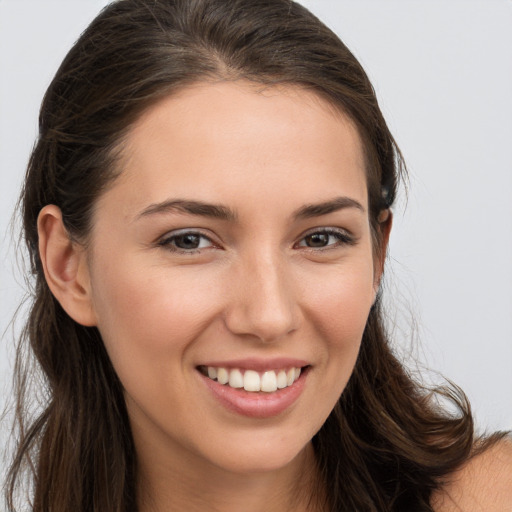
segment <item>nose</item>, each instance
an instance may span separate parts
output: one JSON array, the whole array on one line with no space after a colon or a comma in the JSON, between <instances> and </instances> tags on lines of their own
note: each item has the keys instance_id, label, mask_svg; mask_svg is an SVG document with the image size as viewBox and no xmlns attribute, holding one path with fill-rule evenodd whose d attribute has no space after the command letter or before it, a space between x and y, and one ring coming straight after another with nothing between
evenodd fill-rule
<instances>
[{"instance_id":1,"label":"nose","mask_svg":"<svg viewBox=\"0 0 512 512\"><path fill-rule=\"evenodd\" d=\"M270 342L279 340L297 329L300 321L300 309L295 292L292 276L285 262L278 255L264 254L259 253L250 258L238 263L232 279L229 305L226 309L225 320L228 329L235 334L254 338L264 342Z\"/></svg>"}]
</instances>

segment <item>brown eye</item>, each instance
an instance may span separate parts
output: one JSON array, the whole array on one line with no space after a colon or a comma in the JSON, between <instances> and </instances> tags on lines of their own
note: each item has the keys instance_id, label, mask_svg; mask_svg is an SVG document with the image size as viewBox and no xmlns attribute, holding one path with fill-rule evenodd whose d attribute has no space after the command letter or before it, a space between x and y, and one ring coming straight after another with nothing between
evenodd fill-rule
<instances>
[{"instance_id":1,"label":"brown eye","mask_svg":"<svg viewBox=\"0 0 512 512\"><path fill-rule=\"evenodd\" d=\"M334 248L339 246L348 245L352 245L357 241L350 234L340 229L330 228L332 229L325 229L313 232L303 237L297 245L300 247L304 247L312 249Z\"/></svg>"},{"instance_id":2,"label":"brown eye","mask_svg":"<svg viewBox=\"0 0 512 512\"><path fill-rule=\"evenodd\" d=\"M177 247L181 249L187 250L199 248L201 240L200 236L193 234L186 234L184 235L176 236L173 240L173 244Z\"/></svg>"},{"instance_id":3,"label":"brown eye","mask_svg":"<svg viewBox=\"0 0 512 512\"><path fill-rule=\"evenodd\" d=\"M309 235L304 238L305 245L309 247L323 247L329 245L329 239L330 235L326 233L316 233Z\"/></svg>"},{"instance_id":4,"label":"brown eye","mask_svg":"<svg viewBox=\"0 0 512 512\"><path fill-rule=\"evenodd\" d=\"M183 252L191 252L202 249L212 247L213 244L211 240L203 234L195 232L182 232L180 233L172 234L166 237L159 242L159 245L172 251Z\"/></svg>"}]
</instances>

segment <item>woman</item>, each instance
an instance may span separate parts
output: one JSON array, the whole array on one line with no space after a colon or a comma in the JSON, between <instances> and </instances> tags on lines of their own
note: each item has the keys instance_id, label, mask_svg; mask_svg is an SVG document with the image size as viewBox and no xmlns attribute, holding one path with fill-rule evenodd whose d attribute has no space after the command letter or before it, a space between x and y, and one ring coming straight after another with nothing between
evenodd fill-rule
<instances>
[{"instance_id":1,"label":"woman","mask_svg":"<svg viewBox=\"0 0 512 512\"><path fill-rule=\"evenodd\" d=\"M414 383L390 352L381 319L379 287L392 220L391 210L402 166L399 152L381 114L371 86L362 68L338 38L303 8L286 0L119 0L104 10L85 32L63 62L42 103L39 138L30 161L22 199L25 235L36 278L35 298L25 335L44 373L48 387L48 401L40 418L29 424L23 417L23 370L19 370L20 445L10 472L8 499L11 510L24 463L33 463L33 511L295 510L299 511L470 510L503 510L509 500L510 446L497 438L475 443L469 406L455 389L442 391L461 411L455 418L436 407L433 396ZM481 482L484 469L494 482L491 494Z\"/></svg>"}]
</instances>

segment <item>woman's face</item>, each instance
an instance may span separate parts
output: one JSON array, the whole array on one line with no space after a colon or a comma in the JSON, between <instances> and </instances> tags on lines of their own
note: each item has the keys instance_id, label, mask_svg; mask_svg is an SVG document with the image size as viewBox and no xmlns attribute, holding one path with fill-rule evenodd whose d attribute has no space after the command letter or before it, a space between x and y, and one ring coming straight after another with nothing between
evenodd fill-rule
<instances>
[{"instance_id":1,"label":"woman's face","mask_svg":"<svg viewBox=\"0 0 512 512\"><path fill-rule=\"evenodd\" d=\"M360 139L352 123L314 94L288 85L261 90L245 81L194 85L152 106L135 125L127 138L120 178L100 198L95 208L88 260L89 280L96 323L125 391L126 401L139 458L161 464L216 467L235 472L271 471L285 466L298 458L328 416L352 373L369 310L374 300L377 283L372 254L364 164Z\"/></svg>"}]
</instances>

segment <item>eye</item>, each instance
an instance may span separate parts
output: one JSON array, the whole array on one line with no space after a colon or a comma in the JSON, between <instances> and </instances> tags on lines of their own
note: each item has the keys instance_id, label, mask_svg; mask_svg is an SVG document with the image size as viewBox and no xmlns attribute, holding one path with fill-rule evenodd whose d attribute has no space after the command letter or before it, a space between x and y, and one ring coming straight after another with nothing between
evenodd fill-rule
<instances>
[{"instance_id":1,"label":"eye","mask_svg":"<svg viewBox=\"0 0 512 512\"><path fill-rule=\"evenodd\" d=\"M192 253L205 248L213 247L214 245L211 239L201 233L192 231L183 231L179 232L175 232L165 237L160 241L159 240L158 245L175 252Z\"/></svg>"},{"instance_id":2,"label":"eye","mask_svg":"<svg viewBox=\"0 0 512 512\"><path fill-rule=\"evenodd\" d=\"M297 245L299 247L306 247L312 249L316 249L333 248L342 245L352 245L355 243L355 239L344 230L331 228L329 229L317 230L309 233L301 239Z\"/></svg>"}]
</instances>

